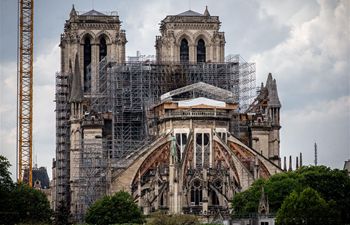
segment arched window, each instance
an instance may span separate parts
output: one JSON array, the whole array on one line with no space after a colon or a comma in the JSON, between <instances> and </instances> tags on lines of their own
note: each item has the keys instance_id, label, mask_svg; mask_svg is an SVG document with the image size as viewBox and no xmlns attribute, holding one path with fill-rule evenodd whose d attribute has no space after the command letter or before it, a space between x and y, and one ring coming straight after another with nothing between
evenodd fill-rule
<instances>
[{"instance_id":1,"label":"arched window","mask_svg":"<svg viewBox=\"0 0 350 225\"><path fill-rule=\"evenodd\" d=\"M183 63L188 63L189 61L189 50L188 41L186 39L182 39L180 46L180 62Z\"/></svg>"},{"instance_id":2,"label":"arched window","mask_svg":"<svg viewBox=\"0 0 350 225\"><path fill-rule=\"evenodd\" d=\"M195 180L192 185L191 188L191 192L190 197L191 205L196 206L200 205L202 202L202 197L203 199L202 192L202 186L200 181L199 180Z\"/></svg>"},{"instance_id":3,"label":"arched window","mask_svg":"<svg viewBox=\"0 0 350 225\"><path fill-rule=\"evenodd\" d=\"M106 41L104 37L101 37L100 41L99 50L99 61L101 61L105 56L106 58L107 52L107 46Z\"/></svg>"},{"instance_id":4,"label":"arched window","mask_svg":"<svg viewBox=\"0 0 350 225\"><path fill-rule=\"evenodd\" d=\"M197 62L199 63L206 62L206 50L205 43L203 39L199 39L201 40L198 40L197 47Z\"/></svg>"},{"instance_id":5,"label":"arched window","mask_svg":"<svg viewBox=\"0 0 350 225\"><path fill-rule=\"evenodd\" d=\"M89 66L91 63L91 42L89 37L87 36L84 41L84 92L86 92L90 90L91 86L91 71L89 67L91 66Z\"/></svg>"}]
</instances>

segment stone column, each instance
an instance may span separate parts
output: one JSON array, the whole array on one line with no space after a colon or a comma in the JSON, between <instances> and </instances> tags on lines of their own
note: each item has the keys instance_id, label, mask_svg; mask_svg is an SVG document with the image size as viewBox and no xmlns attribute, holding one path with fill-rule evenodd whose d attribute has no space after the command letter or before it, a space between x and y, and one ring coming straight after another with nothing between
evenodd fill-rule
<instances>
[{"instance_id":1,"label":"stone column","mask_svg":"<svg viewBox=\"0 0 350 225\"><path fill-rule=\"evenodd\" d=\"M92 50L91 57L91 62L90 66L91 70L91 93L96 93L97 87L97 77L98 65L99 59L98 50L99 45L95 43L92 43L91 46L91 52Z\"/></svg>"},{"instance_id":2,"label":"stone column","mask_svg":"<svg viewBox=\"0 0 350 225\"><path fill-rule=\"evenodd\" d=\"M203 169L202 171L203 175L203 178L204 182L203 180L202 195L202 211L204 215L204 213L207 214L208 212L208 188L207 190L208 184L207 169Z\"/></svg>"},{"instance_id":3,"label":"stone column","mask_svg":"<svg viewBox=\"0 0 350 225\"><path fill-rule=\"evenodd\" d=\"M195 45L191 44L189 44L189 63L194 63L196 62L195 53Z\"/></svg>"}]
</instances>

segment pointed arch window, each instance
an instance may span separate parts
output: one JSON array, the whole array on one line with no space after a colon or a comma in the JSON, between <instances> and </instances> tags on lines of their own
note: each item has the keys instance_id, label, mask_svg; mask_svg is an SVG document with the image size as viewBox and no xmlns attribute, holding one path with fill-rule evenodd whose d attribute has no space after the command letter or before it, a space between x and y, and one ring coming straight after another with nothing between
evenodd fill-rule
<instances>
[{"instance_id":1,"label":"pointed arch window","mask_svg":"<svg viewBox=\"0 0 350 225\"><path fill-rule=\"evenodd\" d=\"M91 66L90 68L91 60L91 41L89 36L86 36L84 40L84 61L83 59L84 65L84 92L86 92L90 90L91 86Z\"/></svg>"},{"instance_id":2,"label":"pointed arch window","mask_svg":"<svg viewBox=\"0 0 350 225\"><path fill-rule=\"evenodd\" d=\"M203 39L199 39L197 45L197 62L200 63L206 62L206 50L205 43Z\"/></svg>"},{"instance_id":3,"label":"pointed arch window","mask_svg":"<svg viewBox=\"0 0 350 225\"><path fill-rule=\"evenodd\" d=\"M105 57L107 56L107 48L106 39L103 37L101 37L99 45L99 61L100 61Z\"/></svg>"},{"instance_id":4,"label":"pointed arch window","mask_svg":"<svg viewBox=\"0 0 350 225\"><path fill-rule=\"evenodd\" d=\"M188 41L186 39L182 39L180 45L180 62L183 63L188 63L189 61L189 50Z\"/></svg>"},{"instance_id":5,"label":"pointed arch window","mask_svg":"<svg viewBox=\"0 0 350 225\"><path fill-rule=\"evenodd\" d=\"M199 180L195 180L192 185L190 193L191 191L190 197L191 205L194 206L198 206L202 204L203 199L202 190L202 186L200 181Z\"/></svg>"}]
</instances>

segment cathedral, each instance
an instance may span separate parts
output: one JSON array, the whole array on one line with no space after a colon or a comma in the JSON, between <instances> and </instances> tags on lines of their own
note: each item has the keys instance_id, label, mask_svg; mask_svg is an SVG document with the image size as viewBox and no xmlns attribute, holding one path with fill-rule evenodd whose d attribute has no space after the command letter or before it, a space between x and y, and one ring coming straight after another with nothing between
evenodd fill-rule
<instances>
[{"instance_id":1,"label":"cathedral","mask_svg":"<svg viewBox=\"0 0 350 225\"><path fill-rule=\"evenodd\" d=\"M120 190L129 192L145 215L161 210L169 214L193 214L213 218L219 215L224 217L229 215L232 197L237 193L248 189L256 179L263 178L282 172L280 160L280 103L275 79L268 73L266 83L261 85L255 95L254 65L236 57L225 57L225 33L219 29L221 24L218 16L211 16L207 7L203 14L189 10L179 14L166 16L160 23L160 35L155 37L156 60L130 62L125 60L126 31L122 30L119 16L114 13L105 14L94 10L83 13L77 12L73 6L61 37L61 71L56 74L56 157L53 163L53 190L52 197L54 211L64 207L69 208L73 221L82 221L87 208L95 201L105 195L111 195Z\"/></svg>"}]
</instances>

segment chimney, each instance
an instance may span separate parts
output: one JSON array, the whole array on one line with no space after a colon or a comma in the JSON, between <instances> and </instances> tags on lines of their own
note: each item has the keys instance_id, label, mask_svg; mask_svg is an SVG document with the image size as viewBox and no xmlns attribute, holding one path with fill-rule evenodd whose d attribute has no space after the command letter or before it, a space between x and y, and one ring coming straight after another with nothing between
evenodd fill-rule
<instances>
[{"instance_id":1,"label":"chimney","mask_svg":"<svg viewBox=\"0 0 350 225\"><path fill-rule=\"evenodd\" d=\"M286 156L284 156L284 169L283 167L284 171L287 171L287 165L286 160Z\"/></svg>"},{"instance_id":2,"label":"chimney","mask_svg":"<svg viewBox=\"0 0 350 225\"><path fill-rule=\"evenodd\" d=\"M300 151L300 159L299 157L300 162L300 166L301 168L303 166L302 161L302 153Z\"/></svg>"}]
</instances>

